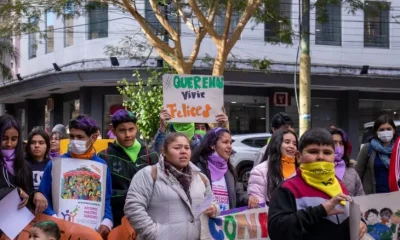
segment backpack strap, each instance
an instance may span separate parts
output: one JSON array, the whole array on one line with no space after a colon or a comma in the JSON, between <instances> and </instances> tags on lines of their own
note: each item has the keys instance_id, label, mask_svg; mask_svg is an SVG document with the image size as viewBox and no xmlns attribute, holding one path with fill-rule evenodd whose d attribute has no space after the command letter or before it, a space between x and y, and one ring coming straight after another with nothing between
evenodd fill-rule
<instances>
[{"instance_id":1,"label":"backpack strap","mask_svg":"<svg viewBox=\"0 0 400 240\"><path fill-rule=\"evenodd\" d=\"M151 168L151 175L154 183L155 183L157 176L157 166L156 165L152 165Z\"/></svg>"},{"instance_id":2,"label":"backpack strap","mask_svg":"<svg viewBox=\"0 0 400 240\"><path fill-rule=\"evenodd\" d=\"M207 182L208 182L205 176L203 175L205 174L199 173L200 177L203 182L206 188L207 186Z\"/></svg>"}]
</instances>

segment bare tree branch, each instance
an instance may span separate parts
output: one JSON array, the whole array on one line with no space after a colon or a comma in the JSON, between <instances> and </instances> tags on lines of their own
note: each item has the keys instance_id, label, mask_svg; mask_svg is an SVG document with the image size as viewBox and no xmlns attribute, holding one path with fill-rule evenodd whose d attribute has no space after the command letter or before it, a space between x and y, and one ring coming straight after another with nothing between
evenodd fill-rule
<instances>
[{"instance_id":1,"label":"bare tree branch","mask_svg":"<svg viewBox=\"0 0 400 240\"><path fill-rule=\"evenodd\" d=\"M261 4L261 0L248 0L247 6L246 7L240 19L238 24L234 30L232 35L227 44L227 52L230 52L235 44L239 38L244 28L252 16L256 11Z\"/></svg>"},{"instance_id":2,"label":"bare tree branch","mask_svg":"<svg viewBox=\"0 0 400 240\"><path fill-rule=\"evenodd\" d=\"M156 17L164 28L171 36L173 41L179 41L179 36L178 34L168 21L160 10L155 0L149 0L149 2L154 12Z\"/></svg>"},{"instance_id":3,"label":"bare tree branch","mask_svg":"<svg viewBox=\"0 0 400 240\"><path fill-rule=\"evenodd\" d=\"M162 49L163 52L170 54L174 54L174 49L172 48L166 43L159 38L152 30L148 24L147 24L145 19L139 14L136 8L132 5L130 0L122 0L125 8L127 9L140 25L147 38L153 46L157 49Z\"/></svg>"},{"instance_id":4,"label":"bare tree branch","mask_svg":"<svg viewBox=\"0 0 400 240\"><path fill-rule=\"evenodd\" d=\"M177 10L180 16L182 17L183 21L188 27L190 29L194 32L196 33L196 31L197 31L195 26L194 26L193 22L189 22L182 9L181 5L179 4L179 0L173 0L173 1L175 4Z\"/></svg>"},{"instance_id":5,"label":"bare tree branch","mask_svg":"<svg viewBox=\"0 0 400 240\"><path fill-rule=\"evenodd\" d=\"M225 24L223 32L222 41L223 39L223 41L224 46L227 41L229 35L229 31L231 23L232 14L233 6L232 0L228 0L226 13L225 20Z\"/></svg>"},{"instance_id":6,"label":"bare tree branch","mask_svg":"<svg viewBox=\"0 0 400 240\"><path fill-rule=\"evenodd\" d=\"M189 4L191 8L192 8L194 13L197 17L202 25L206 30L216 45L218 45L221 38L215 30L213 26L213 23L208 20L204 15L200 9L196 2L196 0L189 0ZM215 5L213 6L216 8L218 4L218 1L216 0L214 2Z\"/></svg>"}]
</instances>

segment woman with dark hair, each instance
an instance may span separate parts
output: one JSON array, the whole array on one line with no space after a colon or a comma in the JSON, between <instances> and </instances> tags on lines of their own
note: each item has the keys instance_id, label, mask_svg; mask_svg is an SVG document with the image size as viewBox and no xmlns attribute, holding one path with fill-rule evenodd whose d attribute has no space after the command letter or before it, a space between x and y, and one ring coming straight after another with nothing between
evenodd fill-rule
<instances>
[{"instance_id":1,"label":"woman with dark hair","mask_svg":"<svg viewBox=\"0 0 400 240\"><path fill-rule=\"evenodd\" d=\"M351 164L349 159L348 146L348 139L347 135L342 129L337 128L335 129L331 129L330 132L332 135L335 146L335 174L337 178L341 180L349 191L350 196L360 196L365 194L363 188L362 183L357 173Z\"/></svg>"},{"instance_id":2,"label":"woman with dark hair","mask_svg":"<svg viewBox=\"0 0 400 240\"><path fill-rule=\"evenodd\" d=\"M260 203L265 203L270 201L273 192L283 181L295 175L297 164L295 157L297 149L298 141L296 134L289 129L280 129L273 134L270 141L267 154L265 154L265 158L262 163L253 168L250 174L248 193L251 196L256 196Z\"/></svg>"},{"instance_id":3,"label":"woman with dark hair","mask_svg":"<svg viewBox=\"0 0 400 240\"><path fill-rule=\"evenodd\" d=\"M203 140L198 148L196 148L191 160L207 177L211 183L212 189L216 200L219 204L221 211L239 207L246 206L248 202L248 198L242 188L242 184L237 182L237 178L233 167L229 162L232 151L232 139L229 130L222 128L216 128L207 132Z\"/></svg>"},{"instance_id":4,"label":"woman with dark hair","mask_svg":"<svg viewBox=\"0 0 400 240\"><path fill-rule=\"evenodd\" d=\"M190 239L191 240L200 239L201 226L200 221L201 214L199 205L204 205L207 199L213 199L213 194L211 190L210 183L207 179L194 164L190 162L191 153L190 144L187 136L181 133L169 133L164 141L162 151L162 157L156 165L148 166L138 171L133 178L128 191L125 203L124 212L130 223L137 233L137 239L172 240ZM216 217L219 213L218 203L212 202L207 208L204 213L210 217Z\"/></svg>"},{"instance_id":5,"label":"woman with dark hair","mask_svg":"<svg viewBox=\"0 0 400 240\"><path fill-rule=\"evenodd\" d=\"M43 194L34 191L32 176L32 172L28 164L24 159L24 154L22 146L23 145L19 123L10 115L4 115L0 117L0 135L2 141L0 155L0 200L2 199L16 188L21 198L20 208L26 206L31 209L35 209L36 214L42 213L47 208L47 201Z\"/></svg>"},{"instance_id":6,"label":"woman with dark hair","mask_svg":"<svg viewBox=\"0 0 400 240\"><path fill-rule=\"evenodd\" d=\"M393 149L394 143L397 138L396 127L393 120L386 115L382 115L374 122L374 136L369 143L365 144L358 155L357 160L356 170L363 184L363 187L366 194L382 193L386 193L390 192L389 185L389 170L391 154Z\"/></svg>"},{"instance_id":7,"label":"woman with dark hair","mask_svg":"<svg viewBox=\"0 0 400 240\"><path fill-rule=\"evenodd\" d=\"M33 131L29 134L27 143L26 148L26 159L30 166L32 170L33 174L33 180L35 191L39 188L42 177L47 164L50 159L49 155L50 147L50 139L48 135L43 129L38 129Z\"/></svg>"}]
</instances>

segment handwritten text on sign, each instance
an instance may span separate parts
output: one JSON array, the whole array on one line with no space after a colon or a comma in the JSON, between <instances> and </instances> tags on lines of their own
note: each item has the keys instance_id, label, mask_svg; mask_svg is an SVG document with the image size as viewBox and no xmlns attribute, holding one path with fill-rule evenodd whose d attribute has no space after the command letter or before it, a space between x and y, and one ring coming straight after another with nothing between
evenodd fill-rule
<instances>
[{"instance_id":1,"label":"handwritten text on sign","mask_svg":"<svg viewBox=\"0 0 400 240\"><path fill-rule=\"evenodd\" d=\"M167 74L163 76L163 94L164 108L171 114L172 122L204 122L210 123L215 122L215 115L222 113L223 101L224 79L222 76L192 75L179 75Z\"/></svg>"},{"instance_id":2,"label":"handwritten text on sign","mask_svg":"<svg viewBox=\"0 0 400 240\"><path fill-rule=\"evenodd\" d=\"M267 218L268 218L267 211L268 211L267 207L264 207L253 209L244 208L233 209L226 211L216 218L209 218L203 214L201 217L201 240L222 240L227 239L231 240L236 239L249 239L266 240L268 239Z\"/></svg>"}]
</instances>

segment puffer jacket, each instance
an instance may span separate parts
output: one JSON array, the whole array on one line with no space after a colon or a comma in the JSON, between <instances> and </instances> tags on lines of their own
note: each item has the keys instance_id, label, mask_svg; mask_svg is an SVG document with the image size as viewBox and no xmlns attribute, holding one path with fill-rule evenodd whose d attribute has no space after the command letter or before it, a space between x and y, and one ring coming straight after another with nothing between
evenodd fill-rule
<instances>
[{"instance_id":1,"label":"puffer jacket","mask_svg":"<svg viewBox=\"0 0 400 240\"><path fill-rule=\"evenodd\" d=\"M210 185L205 176L201 178L199 169L191 163L189 163L193 173L193 177L190 189L190 193L192 200L191 205L183 189L177 180L171 174L166 175L164 165L164 160L160 159L160 163L156 164L157 170L157 175L154 182L152 175L152 167L149 166L139 171L134 177L131 183L126 199L124 211L131 225L138 234L137 240L147 239L148 240L186 240L200 239L200 220L199 215L196 211L199 205L203 203L208 198L214 198ZM219 207L217 203L212 203L217 207L219 215Z\"/></svg>"},{"instance_id":2,"label":"puffer jacket","mask_svg":"<svg viewBox=\"0 0 400 240\"><path fill-rule=\"evenodd\" d=\"M342 181L346 187L349 192L350 196L360 196L365 195L361 180L358 174L354 168L350 166L346 168Z\"/></svg>"},{"instance_id":3,"label":"puffer jacket","mask_svg":"<svg viewBox=\"0 0 400 240\"><path fill-rule=\"evenodd\" d=\"M268 161L264 161L253 168L250 174L250 176L247 190L249 195L257 196L259 200L259 203L265 203L269 200L267 196L267 181L268 165ZM290 178L296 175L296 171L294 173Z\"/></svg>"}]
</instances>

